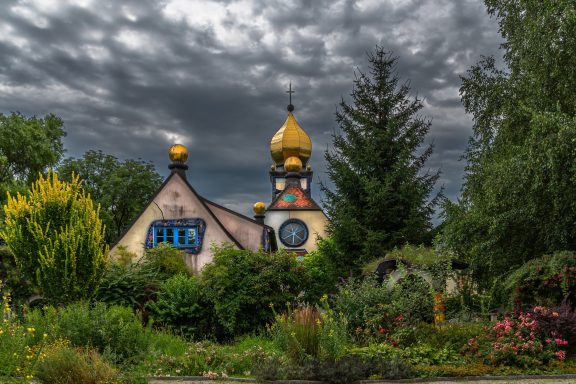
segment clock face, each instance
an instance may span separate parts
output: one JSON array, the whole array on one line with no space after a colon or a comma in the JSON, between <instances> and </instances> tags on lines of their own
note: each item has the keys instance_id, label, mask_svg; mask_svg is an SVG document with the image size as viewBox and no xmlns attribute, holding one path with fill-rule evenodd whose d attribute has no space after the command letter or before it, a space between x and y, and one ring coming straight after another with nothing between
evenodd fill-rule
<instances>
[{"instance_id":1,"label":"clock face","mask_svg":"<svg viewBox=\"0 0 576 384\"><path fill-rule=\"evenodd\" d=\"M279 231L279 236L281 241L285 246L292 247L297 247L303 245L306 241L308 237L308 230L305 224L301 220L295 219L289 219L282 224Z\"/></svg>"}]
</instances>

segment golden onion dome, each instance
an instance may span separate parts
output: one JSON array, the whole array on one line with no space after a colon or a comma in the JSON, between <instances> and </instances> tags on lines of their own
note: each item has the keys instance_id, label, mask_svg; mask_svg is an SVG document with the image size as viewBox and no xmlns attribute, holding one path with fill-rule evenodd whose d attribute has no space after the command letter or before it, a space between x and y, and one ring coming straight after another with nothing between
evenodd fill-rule
<instances>
[{"instance_id":1,"label":"golden onion dome","mask_svg":"<svg viewBox=\"0 0 576 384\"><path fill-rule=\"evenodd\" d=\"M187 161L188 157L188 152L187 148L183 145L179 144L174 144L176 145L171 146L169 150L169 157L172 162L174 162L183 163Z\"/></svg>"},{"instance_id":2,"label":"golden onion dome","mask_svg":"<svg viewBox=\"0 0 576 384\"><path fill-rule=\"evenodd\" d=\"M253 210L256 215L261 215L265 213L266 207L265 203L263 202L256 202L253 206Z\"/></svg>"},{"instance_id":3,"label":"golden onion dome","mask_svg":"<svg viewBox=\"0 0 576 384\"><path fill-rule=\"evenodd\" d=\"M288 172L300 172L302 169L302 162L299 157L293 156L290 157L285 160L284 165L284 169Z\"/></svg>"},{"instance_id":4,"label":"golden onion dome","mask_svg":"<svg viewBox=\"0 0 576 384\"><path fill-rule=\"evenodd\" d=\"M286 121L273 137L270 144L270 149L272 158L277 165L282 165L287 158L295 156L301 160L302 164L306 164L311 155L312 145L311 140L307 133L301 128L291 111L289 111Z\"/></svg>"}]
</instances>

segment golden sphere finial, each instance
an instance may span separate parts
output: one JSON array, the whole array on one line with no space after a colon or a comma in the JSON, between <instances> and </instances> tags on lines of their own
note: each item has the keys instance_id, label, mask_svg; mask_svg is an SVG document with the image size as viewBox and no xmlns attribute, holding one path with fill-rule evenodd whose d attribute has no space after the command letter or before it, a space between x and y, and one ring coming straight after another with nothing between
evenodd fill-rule
<instances>
[{"instance_id":1,"label":"golden sphere finial","mask_svg":"<svg viewBox=\"0 0 576 384\"><path fill-rule=\"evenodd\" d=\"M186 147L184 145L180 144L175 144L170 147L169 152L169 157L172 162L184 163L187 161L188 157L188 151Z\"/></svg>"},{"instance_id":2,"label":"golden sphere finial","mask_svg":"<svg viewBox=\"0 0 576 384\"><path fill-rule=\"evenodd\" d=\"M284 165L284 169L288 172L300 172L303 166L302 162L299 157L295 156L290 156L285 160Z\"/></svg>"},{"instance_id":3,"label":"golden sphere finial","mask_svg":"<svg viewBox=\"0 0 576 384\"><path fill-rule=\"evenodd\" d=\"M256 202L253 206L253 210L256 215L262 215L265 213L266 207L265 203L263 202Z\"/></svg>"}]
</instances>

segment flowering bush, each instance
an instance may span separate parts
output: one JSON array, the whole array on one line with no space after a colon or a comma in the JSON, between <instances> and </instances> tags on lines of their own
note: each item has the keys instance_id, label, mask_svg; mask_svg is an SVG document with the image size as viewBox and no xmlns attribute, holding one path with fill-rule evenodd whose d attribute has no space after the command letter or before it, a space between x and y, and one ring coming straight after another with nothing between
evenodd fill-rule
<instances>
[{"instance_id":1,"label":"flowering bush","mask_svg":"<svg viewBox=\"0 0 576 384\"><path fill-rule=\"evenodd\" d=\"M538 332L541 338L544 339L548 338L553 339L561 338L568 344L563 344L568 352L574 353L576 345L576 311L572 310L569 304L565 302L561 306L552 308L537 306L532 309L533 315L538 324Z\"/></svg>"},{"instance_id":2,"label":"flowering bush","mask_svg":"<svg viewBox=\"0 0 576 384\"><path fill-rule=\"evenodd\" d=\"M531 260L509 275L504 284L504 288L508 290L513 304L517 306L526 305L544 305L549 306L558 305L563 302L567 301L576 305L576 258L574 252L567 251L563 251Z\"/></svg>"},{"instance_id":3,"label":"flowering bush","mask_svg":"<svg viewBox=\"0 0 576 384\"><path fill-rule=\"evenodd\" d=\"M44 340L48 335L43 334L40 343L34 343L36 330L35 328L22 325L11 308L9 294L2 294L1 290L2 286L2 282L0 279L0 293L2 297L0 304L0 377L12 377L16 376L23 377L27 380L33 379L33 372L36 364L44 359L45 355L42 351L44 344Z\"/></svg>"},{"instance_id":4,"label":"flowering bush","mask_svg":"<svg viewBox=\"0 0 576 384\"><path fill-rule=\"evenodd\" d=\"M538 329L538 323L533 314L520 312L515 318L508 317L492 326L485 328L486 333L482 336L470 339L466 348L466 352L482 357L489 363L493 365L506 365L524 367L546 364L553 360L563 361L567 355L564 348L568 345L567 341L560 338L546 338L542 339Z\"/></svg>"}]
</instances>

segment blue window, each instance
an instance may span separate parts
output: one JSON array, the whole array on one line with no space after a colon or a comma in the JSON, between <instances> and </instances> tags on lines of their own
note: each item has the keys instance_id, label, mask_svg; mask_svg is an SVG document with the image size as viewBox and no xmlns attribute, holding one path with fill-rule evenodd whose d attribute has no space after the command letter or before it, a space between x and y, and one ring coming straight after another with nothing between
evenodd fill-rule
<instances>
[{"instance_id":1,"label":"blue window","mask_svg":"<svg viewBox=\"0 0 576 384\"><path fill-rule=\"evenodd\" d=\"M201 252L206 225L204 220L200 218L182 218L184 219L164 220L156 220L151 223L149 227L145 243L146 247L149 249L153 248L162 243L166 243L176 248L181 249L190 254L197 254Z\"/></svg>"},{"instance_id":2,"label":"blue window","mask_svg":"<svg viewBox=\"0 0 576 384\"><path fill-rule=\"evenodd\" d=\"M160 243L167 243L176 248L186 248L197 247L199 244L199 232L197 226L154 226L154 246L156 246Z\"/></svg>"}]
</instances>

